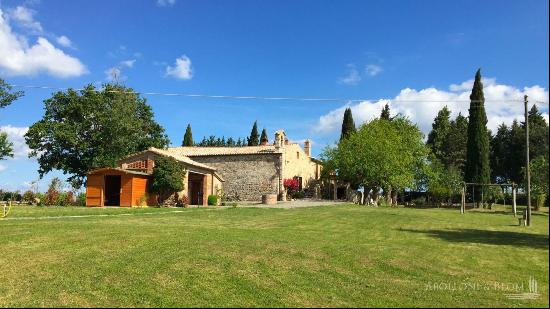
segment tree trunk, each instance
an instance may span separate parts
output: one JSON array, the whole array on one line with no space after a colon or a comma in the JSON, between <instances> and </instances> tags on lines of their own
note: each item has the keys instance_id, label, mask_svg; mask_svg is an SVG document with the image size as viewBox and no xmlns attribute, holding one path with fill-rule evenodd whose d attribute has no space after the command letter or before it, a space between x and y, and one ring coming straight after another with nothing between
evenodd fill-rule
<instances>
[{"instance_id":1,"label":"tree trunk","mask_svg":"<svg viewBox=\"0 0 550 309\"><path fill-rule=\"evenodd\" d=\"M391 188L389 188L385 190L384 191L385 196L386 204L391 206L392 204L391 192Z\"/></svg>"},{"instance_id":2,"label":"tree trunk","mask_svg":"<svg viewBox=\"0 0 550 309\"><path fill-rule=\"evenodd\" d=\"M375 187L372 189L372 193L371 193L373 201L373 206L378 206L379 194L379 189Z\"/></svg>"},{"instance_id":3,"label":"tree trunk","mask_svg":"<svg viewBox=\"0 0 550 309\"><path fill-rule=\"evenodd\" d=\"M392 190L391 193L391 202L392 206L397 206L398 202L397 201L397 197L398 195L397 190Z\"/></svg>"}]
</instances>

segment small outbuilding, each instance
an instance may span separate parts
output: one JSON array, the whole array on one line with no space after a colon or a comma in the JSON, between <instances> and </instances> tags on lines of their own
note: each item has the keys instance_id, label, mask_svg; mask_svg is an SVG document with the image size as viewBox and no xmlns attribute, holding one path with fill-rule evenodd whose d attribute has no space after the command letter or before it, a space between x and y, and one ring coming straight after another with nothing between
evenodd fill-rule
<instances>
[{"instance_id":1,"label":"small outbuilding","mask_svg":"<svg viewBox=\"0 0 550 309\"><path fill-rule=\"evenodd\" d=\"M147 188L151 176L146 173L137 171L127 170L120 168L101 168L89 172L87 176L86 201L86 206L126 206L126 207L147 205L151 201L147 201Z\"/></svg>"},{"instance_id":2,"label":"small outbuilding","mask_svg":"<svg viewBox=\"0 0 550 309\"><path fill-rule=\"evenodd\" d=\"M157 196L149 191L152 180L152 174L156 159L160 156L173 158L180 163L186 172L185 177L182 181L184 185L184 190L175 194L178 199L185 198L188 205L207 205L207 196L217 194L222 190L223 180L220 175L216 173L216 169L204 164L196 162L185 156L174 154L162 149L150 148L144 151L127 156L118 162L119 167L107 167L90 171L87 175L86 196L86 205L92 207L112 206L133 207L152 205L157 205Z\"/></svg>"}]
</instances>

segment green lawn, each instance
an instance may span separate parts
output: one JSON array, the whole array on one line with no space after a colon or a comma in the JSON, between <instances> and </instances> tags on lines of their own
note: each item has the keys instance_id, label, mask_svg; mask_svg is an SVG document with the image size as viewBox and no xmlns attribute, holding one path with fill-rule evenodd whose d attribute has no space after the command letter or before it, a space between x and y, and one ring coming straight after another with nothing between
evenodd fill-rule
<instances>
[{"instance_id":1,"label":"green lawn","mask_svg":"<svg viewBox=\"0 0 550 309\"><path fill-rule=\"evenodd\" d=\"M224 208L185 209L113 209L14 207L9 220L0 220L0 306L159 306L164 307L187 306L286 306L396 306L445 306L548 307L549 257L549 221L547 213L536 213L533 227L519 227L515 218L499 211L489 212L471 211L461 216L457 210L433 209L375 208L350 205L291 209ZM539 297L535 300L510 300L505 295L527 291L530 277L537 279Z\"/></svg>"}]
</instances>

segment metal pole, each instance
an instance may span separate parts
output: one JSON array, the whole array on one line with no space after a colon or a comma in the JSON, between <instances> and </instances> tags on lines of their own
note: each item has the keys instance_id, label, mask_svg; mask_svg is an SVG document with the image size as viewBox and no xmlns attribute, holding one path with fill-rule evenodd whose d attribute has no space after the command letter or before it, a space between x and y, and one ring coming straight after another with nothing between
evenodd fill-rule
<instances>
[{"instance_id":1,"label":"metal pole","mask_svg":"<svg viewBox=\"0 0 550 309\"><path fill-rule=\"evenodd\" d=\"M513 209L514 217L518 216L517 215L516 200L516 187L515 183L513 183L512 188L512 194L513 202L512 200L513 205Z\"/></svg>"},{"instance_id":2,"label":"metal pole","mask_svg":"<svg viewBox=\"0 0 550 309\"><path fill-rule=\"evenodd\" d=\"M528 104L528 96L526 95L525 94L524 99L525 116L526 136L526 166L527 188L527 226L531 226L531 206L530 173L530 166L529 161L530 163L529 154L529 139Z\"/></svg>"},{"instance_id":3,"label":"metal pole","mask_svg":"<svg viewBox=\"0 0 550 309\"><path fill-rule=\"evenodd\" d=\"M473 191L472 196L473 208L477 208L476 202L475 199L475 185L472 185L472 193Z\"/></svg>"},{"instance_id":4,"label":"metal pole","mask_svg":"<svg viewBox=\"0 0 550 309\"><path fill-rule=\"evenodd\" d=\"M464 209L465 197L464 199L465 191L465 185L463 182L461 192L461 214L464 214Z\"/></svg>"}]
</instances>

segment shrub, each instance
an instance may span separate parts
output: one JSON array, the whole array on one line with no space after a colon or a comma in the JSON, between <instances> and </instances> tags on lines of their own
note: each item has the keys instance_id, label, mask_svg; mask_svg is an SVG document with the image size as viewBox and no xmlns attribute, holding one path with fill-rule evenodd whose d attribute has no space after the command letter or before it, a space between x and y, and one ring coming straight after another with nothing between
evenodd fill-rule
<instances>
[{"instance_id":1,"label":"shrub","mask_svg":"<svg viewBox=\"0 0 550 309\"><path fill-rule=\"evenodd\" d=\"M54 205L61 206L70 206L74 204L74 196L72 191L67 191L69 192L62 192L58 194L57 199L57 200Z\"/></svg>"},{"instance_id":2,"label":"shrub","mask_svg":"<svg viewBox=\"0 0 550 309\"><path fill-rule=\"evenodd\" d=\"M546 194L537 194L536 197L535 209L538 210L544 207L546 199Z\"/></svg>"},{"instance_id":3,"label":"shrub","mask_svg":"<svg viewBox=\"0 0 550 309\"><path fill-rule=\"evenodd\" d=\"M20 193L16 192L6 192L8 191L1 193L2 197L2 200L5 201L20 201L22 200L22 196Z\"/></svg>"},{"instance_id":4,"label":"shrub","mask_svg":"<svg viewBox=\"0 0 550 309\"><path fill-rule=\"evenodd\" d=\"M56 205L59 199L59 192L54 190L48 190L45 195L44 198L43 204L47 206L49 206Z\"/></svg>"},{"instance_id":5,"label":"shrub","mask_svg":"<svg viewBox=\"0 0 550 309\"><path fill-rule=\"evenodd\" d=\"M412 203L416 206L425 206L426 204L426 199L423 197L418 197L414 199L413 198Z\"/></svg>"},{"instance_id":6,"label":"shrub","mask_svg":"<svg viewBox=\"0 0 550 309\"><path fill-rule=\"evenodd\" d=\"M74 205L77 206L86 206L86 193L82 192L81 191L76 197Z\"/></svg>"},{"instance_id":7,"label":"shrub","mask_svg":"<svg viewBox=\"0 0 550 309\"><path fill-rule=\"evenodd\" d=\"M305 198L305 193L302 191L297 191L292 194L292 198L297 199L301 199Z\"/></svg>"},{"instance_id":8,"label":"shrub","mask_svg":"<svg viewBox=\"0 0 550 309\"><path fill-rule=\"evenodd\" d=\"M51 205L55 205L60 201L59 196L62 189L62 184L60 179L56 177L54 178L53 178L49 185L48 190L45 195L44 198L44 205L51 206Z\"/></svg>"},{"instance_id":9,"label":"shrub","mask_svg":"<svg viewBox=\"0 0 550 309\"><path fill-rule=\"evenodd\" d=\"M39 192L35 194L35 200L37 205L39 206L43 206L45 202L45 194Z\"/></svg>"},{"instance_id":10,"label":"shrub","mask_svg":"<svg viewBox=\"0 0 550 309\"><path fill-rule=\"evenodd\" d=\"M209 195L208 198L208 205L213 206L217 205L218 201L218 197L215 195Z\"/></svg>"},{"instance_id":11,"label":"shrub","mask_svg":"<svg viewBox=\"0 0 550 309\"><path fill-rule=\"evenodd\" d=\"M288 179L284 179L283 184L288 193L288 194L292 195L293 193L297 192L299 188L299 184L298 179L292 178Z\"/></svg>"},{"instance_id":12,"label":"shrub","mask_svg":"<svg viewBox=\"0 0 550 309\"><path fill-rule=\"evenodd\" d=\"M28 191L24 192L22 199L23 201L28 203L31 204L34 202L35 194L30 190L26 190Z\"/></svg>"}]
</instances>

